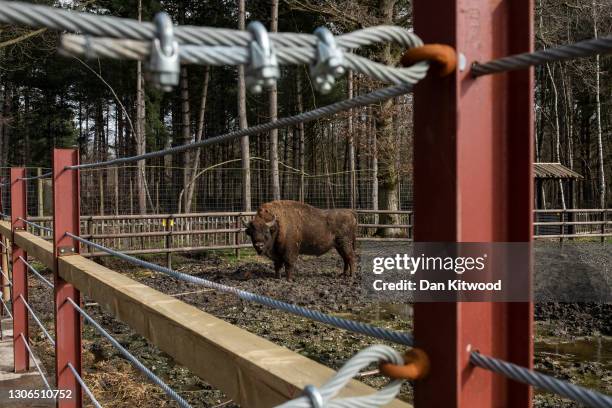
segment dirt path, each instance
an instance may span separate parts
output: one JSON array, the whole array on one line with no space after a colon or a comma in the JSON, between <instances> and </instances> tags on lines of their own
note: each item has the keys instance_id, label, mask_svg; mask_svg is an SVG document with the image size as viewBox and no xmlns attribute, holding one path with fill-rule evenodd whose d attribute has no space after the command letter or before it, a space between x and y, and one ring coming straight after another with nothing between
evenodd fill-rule
<instances>
[{"instance_id":1,"label":"dirt path","mask_svg":"<svg viewBox=\"0 0 612 408\"><path fill-rule=\"evenodd\" d=\"M340 277L341 261L337 255L300 259L294 282L274 279L268 260L245 255L238 261L232 256L212 255L175 260L176 270L335 315L355 319L398 330L411 331L411 307L407 305L387 305L367 299L358 278L348 280ZM177 297L231 323L336 369L359 350L378 341L254 304L247 303L231 295L222 294L133 267L112 259L103 259L105 264L163 292ZM148 407L173 406L157 388L144 380L110 345L87 326L84 331L85 377L104 406L123 407ZM217 405L232 407L225 396L182 368L173 364L172 360L94 304L86 309L125 346L157 374L167 381L195 406L213 407ZM560 342L573 342L578 335L588 339L598 335L611 335L606 330L612 311L608 306L545 305L536 307L538 321L538 344L556 345ZM541 347L536 354L536 367L545 372L611 393L612 379L606 361L571 359ZM50 309L51 293L31 278L30 301L52 328ZM546 394L537 394L536 407L575 407L579 406ZM382 386L386 380L376 375L368 375L361 380L372 386ZM34 342L52 355L41 334L33 328ZM412 397L411 385L402 388L401 398L410 401ZM52 368L52 359L44 362ZM609 342L603 348L611 347Z\"/></svg>"}]
</instances>

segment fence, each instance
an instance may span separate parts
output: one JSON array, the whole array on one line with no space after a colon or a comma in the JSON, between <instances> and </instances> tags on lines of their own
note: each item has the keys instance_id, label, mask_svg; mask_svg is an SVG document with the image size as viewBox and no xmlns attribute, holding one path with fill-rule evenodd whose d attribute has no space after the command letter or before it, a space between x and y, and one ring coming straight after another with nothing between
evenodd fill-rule
<instances>
[{"instance_id":1,"label":"fence","mask_svg":"<svg viewBox=\"0 0 612 408\"><path fill-rule=\"evenodd\" d=\"M526 68L547 62L590 56L612 50L609 37L532 52L533 34L530 30L516 30L511 34L503 27L533 26L533 14L530 1L503 2L472 1L420 2L414 3L415 29L426 40L449 44L466 57L456 73L452 62L446 67L450 77L425 76L430 62L422 61L401 70L357 59L350 53L342 53L351 69L379 80L401 84L300 114L185 145L121 159L121 164L164 156L289 126L355 107L373 104L410 91L413 84L422 80L415 94L414 172L419 176L416 210L418 215L415 238L424 241L529 241L533 235L533 192L531 181L533 134L533 71L523 71L479 81L479 76ZM107 160L78 166L78 152L54 152L54 194L53 245L24 231L21 217L27 218L24 188L12 190L11 224L0 223L1 234L13 237L13 251L27 249L55 271L57 387L81 391L76 368L80 369L80 314L80 290L91 296L188 368L237 397L238 405L269 406L309 384L320 384L320 370L293 353L273 350L265 341L216 322L196 310L142 285L138 286L119 275L77 255L81 242L171 277L193 282L316 320L321 313L164 268L79 238L80 225L78 169L100 168L117 162ZM415 304L413 325L419 344L426 348L432 362L426 380L416 383L415 402L416 406L498 406L531 407L533 385L597 408L612 406L610 397L533 371L533 305L528 302L444 302ZM9 1L0 8L6 15L4 21L117 38L63 36L63 50L92 57L96 47L116 58L126 58L125 45L144 45L146 51L136 58L143 60L155 50L147 43L152 39L173 41L172 25L165 14L155 20L163 33L153 31L153 26L106 16L81 14ZM301 62L298 53L326 43L301 34L296 46L295 33L273 33L275 41L269 41L262 24L259 38L225 30L215 40L210 27L176 27L176 38L181 41L182 60L210 65L211 54L195 56L204 46L216 45L213 55L227 65L252 64L255 58L235 59L237 53L247 56L255 43L270 57L273 44L284 37L289 50L281 60L284 64ZM334 393L325 385L301 398L310 406L328 405L322 394ZM405 31L403 36L388 36L405 47L422 49L420 39ZM390 340L388 329L368 326L369 336ZM325 315L326 322L343 323L362 330L365 324ZM366 40L357 41L358 47L380 41L379 35L390 30L388 26ZM394 332L398 344L413 345L412 335ZM530 267L516 269L516 279L530 282ZM347 38L355 32L337 36L339 49L353 48ZM169 86L165 69L155 77L158 85ZM251 75L258 83L275 82L275 75L266 76ZM142 187L139 196L140 213L147 213ZM322 57L314 53L305 62L322 64ZM28 352L27 333L16 331ZM265 63L266 71L276 71L278 61ZM22 308L14 324L24 324ZM80 405L58 401L58 407ZM178 58L177 63L169 73L179 73ZM406 406L399 401L391 406Z\"/></svg>"},{"instance_id":2,"label":"fence","mask_svg":"<svg viewBox=\"0 0 612 408\"><path fill-rule=\"evenodd\" d=\"M536 210L534 214L534 239L558 239L562 241L565 239L571 239L588 238L586 239L599 238L603 242L608 237L612 237L612 209L548 209L546 210Z\"/></svg>"},{"instance_id":3,"label":"fence","mask_svg":"<svg viewBox=\"0 0 612 408\"><path fill-rule=\"evenodd\" d=\"M238 256L240 249L252 247L250 241L244 232L244 226L256 212L227 212L217 212L178 214L169 214L80 216L80 231L82 237L117 249L129 254L166 254L170 266L172 253L183 253L207 250L235 250ZM584 209L572 210L534 210L534 239L604 239L612 236L612 210ZM413 237L414 211L356 210L358 218L358 240L388 240L411 241ZM52 217L37 217L27 219L45 228L51 228ZM37 227L27 226L30 231L46 239L51 239L51 232ZM83 247L84 255L88 257L106 256L106 253L98 251L87 252L87 247ZM392 238L382 238L382 230L394 229Z\"/></svg>"},{"instance_id":4,"label":"fence","mask_svg":"<svg viewBox=\"0 0 612 408\"><path fill-rule=\"evenodd\" d=\"M145 167L146 176L145 191L146 213L160 214L182 212L209 212L240 211L245 207L242 198L242 171L233 161L229 165L202 170L195 182L189 211L185 211L185 193L181 176L192 169L151 165ZM365 169L354 171L355 184L351 186L351 172L345 171L302 175L298 170L281 166L280 176L281 198L305 202L320 208L351 208L351 196L356 209L377 209L377 195L373 194L376 176L373 171ZM81 172L81 215L128 215L140 213L137 186L135 181L136 166L123 166L98 169L86 169ZM42 216L52 214L50 179L27 180L28 214ZM254 161L251 170L251 208L257 208L265 202L272 200L269 169ZM397 189L398 201L402 210L412 210L412 184L409 177L404 174L403 179L408 181L399 183ZM26 174L30 177L49 171L41 168L28 168ZM11 207L7 192L2 196L3 208L8 211ZM6 172L0 169L0 178L7 180Z\"/></svg>"},{"instance_id":5,"label":"fence","mask_svg":"<svg viewBox=\"0 0 612 408\"><path fill-rule=\"evenodd\" d=\"M214 317L173 297L166 295L79 255L84 237L79 235L82 228L89 228L93 235L101 235L97 229L120 231L127 227L132 233L119 232L115 234L133 234L136 225L149 229L143 238L164 240L174 226L189 227L183 231L208 228L204 234L226 234L219 220L238 222L242 215L224 213L180 216L151 216L147 221L141 216L128 216L121 219L111 216L79 217L79 183L78 172L63 169L76 161L75 150L56 150L54 160L53 218L43 217L28 218L27 192L24 168L11 169L10 194L11 210L10 221L0 220L0 234L3 242L10 241L3 253L11 258L12 272L3 267L1 281L3 286L10 287L10 299L4 305L9 312L12 305L14 364L16 372L28 370L31 356L29 316L35 320L55 350L56 389L73 391L74 398L57 400L59 407L82 407L82 391L91 398L95 406L99 405L81 378L81 326L83 317L139 369L182 407L191 407L186 401L138 361L89 316L82 306L81 293L92 299L164 352L234 400L237 404L255 407L269 407L298 396L307 384L318 384L333 376L334 371L307 358ZM55 330L47 330L28 303L28 276L31 272L54 292ZM353 379L349 386L340 391L341 396L369 395L375 390ZM327 315L277 301L276 306L289 306L296 314L307 313L313 319L321 321ZM29 259L34 259L55 273L52 282L44 278L31 264ZM351 323L355 330L373 330L369 325L333 317L328 324L337 325ZM393 399L389 407L408 408L408 403ZM133 238L112 236L100 239L120 240ZM411 338L402 334L395 334L402 338ZM33 228L40 236L30 233ZM44 379L44 371L37 366Z\"/></svg>"}]
</instances>

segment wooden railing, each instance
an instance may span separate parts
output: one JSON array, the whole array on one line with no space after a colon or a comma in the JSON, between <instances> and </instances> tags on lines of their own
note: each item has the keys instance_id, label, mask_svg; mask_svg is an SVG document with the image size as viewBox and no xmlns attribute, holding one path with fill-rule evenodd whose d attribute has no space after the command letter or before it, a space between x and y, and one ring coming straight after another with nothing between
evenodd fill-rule
<instances>
[{"instance_id":1,"label":"wooden railing","mask_svg":"<svg viewBox=\"0 0 612 408\"><path fill-rule=\"evenodd\" d=\"M209 212L205 213L81 216L81 233L83 238L96 240L104 245L132 254L166 254L169 264L173 253L182 253L207 250L235 250L238 257L240 249L252 247L250 241L244 232L244 224L254 216L256 212ZM612 236L612 210L590 209L534 210L534 239L555 239L598 238L602 240ZM368 210L358 210L358 241L411 241L413 237L414 213L410 211ZM51 217L30 217L29 220L44 226L51 227ZM395 229L393 238L381 237L379 233L385 229ZM87 248L83 248L84 255L89 257L106 256L101 252L87 252ZM51 234L30 228L31 231L45 238L51 239ZM390 215L395 216L387 221L383 218Z\"/></svg>"},{"instance_id":2,"label":"wooden railing","mask_svg":"<svg viewBox=\"0 0 612 408\"><path fill-rule=\"evenodd\" d=\"M167 262L171 266L172 254L209 250L234 250L239 257L241 249L252 248L250 240L246 235L243 223L247 223L255 214L255 212L209 212L207 213L170 214L125 215L81 216L81 236L86 239L92 239L102 244L130 254L166 254ZM412 211L366 210L358 210L359 240L393 240L406 241L412 239ZM52 227L52 217L29 217L28 220L46 227ZM383 229L397 229L395 238L381 238L374 234ZM102 252L87 252L87 248L82 247L83 255L88 257L107 256ZM30 231L47 239L51 239L50 233L30 227ZM386 216L395 216L391 224L380 221Z\"/></svg>"},{"instance_id":3,"label":"wooden railing","mask_svg":"<svg viewBox=\"0 0 612 408\"><path fill-rule=\"evenodd\" d=\"M585 238L589 239L598 238L603 242L607 238L612 237L612 209L548 209L546 210L534 210L534 239L556 239L560 240Z\"/></svg>"}]
</instances>

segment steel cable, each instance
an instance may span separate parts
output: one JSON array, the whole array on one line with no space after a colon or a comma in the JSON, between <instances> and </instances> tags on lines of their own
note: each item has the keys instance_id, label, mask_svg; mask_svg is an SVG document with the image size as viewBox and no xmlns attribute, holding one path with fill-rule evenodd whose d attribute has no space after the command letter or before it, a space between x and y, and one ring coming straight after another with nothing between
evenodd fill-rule
<instances>
[{"instance_id":1,"label":"steel cable","mask_svg":"<svg viewBox=\"0 0 612 408\"><path fill-rule=\"evenodd\" d=\"M395 331L329 315L324 313L256 294L233 287L183 273L130 256L87 240L70 233L65 234L80 242L136 265L170 276L176 279L205 286L223 292L233 294L244 300L253 302L296 315L349 331L404 345L412 346L414 340L410 334Z\"/></svg>"},{"instance_id":2,"label":"steel cable","mask_svg":"<svg viewBox=\"0 0 612 408\"><path fill-rule=\"evenodd\" d=\"M2 269L0 267L0 273L4 278L10 287L11 285L12 287L12 282Z\"/></svg>"},{"instance_id":3,"label":"steel cable","mask_svg":"<svg viewBox=\"0 0 612 408\"><path fill-rule=\"evenodd\" d=\"M0 296L0 301L2 304L5 310L11 319L13 318L12 314L10 310L7 305L2 298L2 296Z\"/></svg>"},{"instance_id":4,"label":"steel cable","mask_svg":"<svg viewBox=\"0 0 612 408\"><path fill-rule=\"evenodd\" d=\"M319 406L327 408L371 408L384 406L388 404L397 396L404 381L400 380L393 380L374 394L355 397L333 399L361 370L374 363L387 362L398 365L404 365L404 360L400 353L388 346L382 345L374 345L360 351L343 365L332 378L319 388L312 391L319 395ZM313 407L312 399L307 396L303 395L279 405L275 408L309 408Z\"/></svg>"},{"instance_id":5,"label":"steel cable","mask_svg":"<svg viewBox=\"0 0 612 408\"><path fill-rule=\"evenodd\" d=\"M55 341L46 329L23 296L23 295L20 294L18 298L19 299L23 302L30 314L43 332L54 348L55 346Z\"/></svg>"},{"instance_id":6,"label":"steel cable","mask_svg":"<svg viewBox=\"0 0 612 408\"><path fill-rule=\"evenodd\" d=\"M145 366L133 355L126 349L91 317L71 298L67 298L67 301L101 334L127 359L147 377L154 383L157 385L182 408L191 408L190 404L186 401L176 392Z\"/></svg>"},{"instance_id":7,"label":"steel cable","mask_svg":"<svg viewBox=\"0 0 612 408\"><path fill-rule=\"evenodd\" d=\"M110 38L81 38L67 37L62 43L63 53L71 55L85 55L89 57L99 57L143 59L150 53L150 41L155 38L156 30L152 23L144 22L128 19L17 2L0 2L0 22L48 28ZM183 62L211 65L228 65L245 64L250 61L249 45L252 40L251 32L207 27L179 26L174 29L176 38L182 45L180 49L187 47L185 51L180 51ZM355 49L377 43L393 41L406 49L423 45L419 38L409 30L396 26L378 26L363 29L335 37L336 44L345 50ZM269 33L270 40L278 50L277 56L280 64L300 64L316 62L318 38L314 35L291 33ZM346 52L346 67L378 80L395 84L410 82L414 67L400 68L387 66Z\"/></svg>"},{"instance_id":8,"label":"steel cable","mask_svg":"<svg viewBox=\"0 0 612 408\"><path fill-rule=\"evenodd\" d=\"M20 220L27 224L28 225L33 227L47 232L52 233L53 231L51 228L42 226L42 225L37 224L20 217L18 217L18 220Z\"/></svg>"},{"instance_id":9,"label":"steel cable","mask_svg":"<svg viewBox=\"0 0 612 408\"><path fill-rule=\"evenodd\" d=\"M208 138L198 142L134 156L112 159L107 161L68 166L67 169L88 169L128 163L182 152L205 146L236 140L244 136L252 136L275 129L312 121L327 116L361 106L373 104L405 94L411 91L413 85L406 84L388 87L363 95L319 108L310 111L243 129L236 130L216 137ZM428 63L416 64L421 67L423 76L425 75L428 68Z\"/></svg>"},{"instance_id":10,"label":"steel cable","mask_svg":"<svg viewBox=\"0 0 612 408\"><path fill-rule=\"evenodd\" d=\"M28 342L24 336L21 332L18 338L21 338L30 355L32 356L32 359L37 369L45 384L46 388L50 391L52 391L52 389L44 373L38 363L34 353L32 351Z\"/></svg>"},{"instance_id":11,"label":"steel cable","mask_svg":"<svg viewBox=\"0 0 612 408\"><path fill-rule=\"evenodd\" d=\"M67 364L71 371L75 377L75 378L89 398L93 405L97 408L102 408L102 407L97 400L89 388L85 383L82 378L72 364L70 362Z\"/></svg>"},{"instance_id":12,"label":"steel cable","mask_svg":"<svg viewBox=\"0 0 612 408\"><path fill-rule=\"evenodd\" d=\"M0 22L25 25L32 27L45 27L56 30L105 37L149 41L155 38L156 29L153 23L105 15L82 12L15 1L0 1ZM175 36L179 43L196 45L248 47L252 40L252 35L246 31L222 28L191 26L174 27ZM354 49L382 42L391 41L407 47L415 46L415 36L410 30L397 26L384 25L362 29L335 37L337 45L345 49ZM315 35L302 33L285 33L269 32L269 38L276 47L315 48L319 40Z\"/></svg>"},{"instance_id":13,"label":"steel cable","mask_svg":"<svg viewBox=\"0 0 612 408\"><path fill-rule=\"evenodd\" d=\"M470 355L470 363L474 365L494 372L505 376L516 381L531 385L538 388L560 395L583 404L589 407L598 408L612 408L612 397L563 381L505 361L481 354L473 351Z\"/></svg>"},{"instance_id":14,"label":"steel cable","mask_svg":"<svg viewBox=\"0 0 612 408\"><path fill-rule=\"evenodd\" d=\"M612 36L598 38L587 40L572 44L540 50L530 53L517 54L498 59L485 63L476 63L471 67L471 72L475 77L491 74L526 68L547 63L594 56L598 54L612 53Z\"/></svg>"},{"instance_id":15,"label":"steel cable","mask_svg":"<svg viewBox=\"0 0 612 408\"><path fill-rule=\"evenodd\" d=\"M53 172L49 172L40 175L28 177L19 178L18 180L25 181L29 181L47 178L50 178L53 174Z\"/></svg>"},{"instance_id":16,"label":"steel cable","mask_svg":"<svg viewBox=\"0 0 612 408\"><path fill-rule=\"evenodd\" d=\"M141 60L147 60L151 51L150 43L142 41L108 38L93 38L76 35L63 35L60 44L60 53L67 56L77 56L84 55L88 58L103 58ZM192 45L184 45L179 48L180 63L214 66L237 65L247 65L250 61L250 51L246 48L235 46L226 47L218 46L211 46L207 47ZM388 66L351 53L345 53L343 67L349 69L385 83L394 84L414 83L419 80L420 71L419 67L414 66L403 68ZM301 48L275 48L279 65L312 64L317 61L317 55L315 49ZM414 46L419 46L423 44L413 40Z\"/></svg>"},{"instance_id":17,"label":"steel cable","mask_svg":"<svg viewBox=\"0 0 612 408\"><path fill-rule=\"evenodd\" d=\"M29 270L33 273L49 287L54 289L54 285L41 274L29 263L21 256L19 256L18 260L20 260L27 266Z\"/></svg>"}]
</instances>

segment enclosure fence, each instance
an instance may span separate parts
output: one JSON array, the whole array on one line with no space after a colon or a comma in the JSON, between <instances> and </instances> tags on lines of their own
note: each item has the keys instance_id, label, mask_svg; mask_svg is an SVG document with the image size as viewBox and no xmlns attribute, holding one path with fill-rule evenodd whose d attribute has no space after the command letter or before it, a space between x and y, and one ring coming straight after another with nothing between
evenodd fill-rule
<instances>
[{"instance_id":1,"label":"enclosure fence","mask_svg":"<svg viewBox=\"0 0 612 408\"><path fill-rule=\"evenodd\" d=\"M273 86L280 73L279 64L312 64L311 73L319 91L329 91L337 77L350 69L393 86L300 114L228 133L190 144L138 155L82 164L75 149L54 149L52 173L28 177L24 168L12 168L9 184L11 205L10 222L0 221L0 234L11 240L12 276L7 284L11 292L16 370L27 370L32 350L28 342L27 267L28 253L54 271L56 381L57 389L74 390L75 399L57 399L58 408L82 406L81 349L81 317L95 324L81 306L81 291L99 302L178 361L228 393L240 404L258 407L274 405L316 407L407 405L394 399L403 380L423 378L424 370L414 375L406 366L415 362L408 355L401 361L397 353L366 349L347 362L346 368L334 375L313 362L213 318L198 310L79 256L81 244L170 277L235 295L242 299L372 337L412 347L413 335L330 315L179 272L96 243L81 236L80 172L176 154L312 120L357 107L376 103L410 92L413 85L425 78L431 61L440 60L429 53L400 67L385 66L347 51L389 40L411 49L430 50L414 33L399 27L373 27L335 37L322 27L312 35L288 33L268 34L261 23L250 23L248 32L204 27L174 27L167 14L160 13L153 24L14 2L0 2L0 21L84 33L94 37L62 35L61 50L64 54L141 60L148 59L154 83L164 89L177 85L180 63L200 63L212 65L247 65L247 83L252 92ZM492 356L468 345L464 355L448 366L439 363L441 356L430 353L434 376L440 376L442 366L454 380L432 385L457 392L467 386L457 379L458 372L477 367L527 385L535 386L593 407L611 407L612 398ZM483 63L474 63L470 70L473 78L562 59L582 57L612 50L612 38L603 38L559 48L517 55ZM28 219L27 184L50 176L53 184L53 227L35 226ZM354 363L362 359L379 362L396 368L385 372L391 383L374 393L363 385L352 383L352 391L342 396ZM182 407L189 406L180 395L143 369L144 373ZM26 231L27 226L53 234L53 244ZM448 337L439 353L460 348ZM262 357L261 350L276 350L276 358ZM519 309L511 310L518 318L531 317L528 307L522 317ZM425 345L432 346L435 342L417 331ZM459 54L459 70L466 70L465 56ZM529 387L516 388L523 397L530 395ZM329 376L330 382L321 387L313 386ZM512 336L530 337L529 329ZM149 190L148 197L140 195L139 203L146 199L153 201ZM451 75L455 70L454 62L446 71ZM444 84L453 85L456 78L450 77ZM531 84L528 80L520 84L522 90ZM498 398L514 398L506 392ZM420 384L421 390L428 390L426 382ZM500 12L519 12L511 8ZM180 339L184 347L175 346Z\"/></svg>"}]
</instances>

